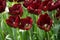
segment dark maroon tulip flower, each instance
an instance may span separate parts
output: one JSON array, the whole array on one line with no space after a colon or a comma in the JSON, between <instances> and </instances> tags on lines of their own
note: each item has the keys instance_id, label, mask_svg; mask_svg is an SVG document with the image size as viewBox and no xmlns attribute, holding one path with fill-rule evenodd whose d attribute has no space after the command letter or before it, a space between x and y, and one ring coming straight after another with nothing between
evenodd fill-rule
<instances>
[{"instance_id":1,"label":"dark maroon tulip flower","mask_svg":"<svg viewBox=\"0 0 60 40\"><path fill-rule=\"evenodd\" d=\"M9 14L16 16L18 15L22 16L23 12L21 4L17 4L13 5L13 6L9 8Z\"/></svg>"},{"instance_id":2,"label":"dark maroon tulip flower","mask_svg":"<svg viewBox=\"0 0 60 40\"><path fill-rule=\"evenodd\" d=\"M27 7L33 3L33 0L24 0L23 6L27 8Z\"/></svg>"},{"instance_id":3,"label":"dark maroon tulip flower","mask_svg":"<svg viewBox=\"0 0 60 40\"><path fill-rule=\"evenodd\" d=\"M60 8L60 0L57 0L55 3L55 8Z\"/></svg>"},{"instance_id":4,"label":"dark maroon tulip flower","mask_svg":"<svg viewBox=\"0 0 60 40\"><path fill-rule=\"evenodd\" d=\"M44 11L49 11L47 10L52 7L49 6L51 6L53 1L51 0L46 0L41 3L42 7L41 9Z\"/></svg>"},{"instance_id":5,"label":"dark maroon tulip flower","mask_svg":"<svg viewBox=\"0 0 60 40\"><path fill-rule=\"evenodd\" d=\"M60 18L60 13L56 13L56 15L55 15L58 21Z\"/></svg>"},{"instance_id":6,"label":"dark maroon tulip flower","mask_svg":"<svg viewBox=\"0 0 60 40\"><path fill-rule=\"evenodd\" d=\"M6 5L6 0L0 0L0 13L4 11L5 11Z\"/></svg>"},{"instance_id":7,"label":"dark maroon tulip flower","mask_svg":"<svg viewBox=\"0 0 60 40\"><path fill-rule=\"evenodd\" d=\"M49 2L50 1L54 1L52 0L45 0L43 1Z\"/></svg>"},{"instance_id":8,"label":"dark maroon tulip flower","mask_svg":"<svg viewBox=\"0 0 60 40\"><path fill-rule=\"evenodd\" d=\"M13 2L13 0L9 0L7 1Z\"/></svg>"},{"instance_id":9,"label":"dark maroon tulip flower","mask_svg":"<svg viewBox=\"0 0 60 40\"><path fill-rule=\"evenodd\" d=\"M25 0L9 0L7 1L14 2L21 2Z\"/></svg>"},{"instance_id":10,"label":"dark maroon tulip flower","mask_svg":"<svg viewBox=\"0 0 60 40\"><path fill-rule=\"evenodd\" d=\"M37 22L38 27L42 29L42 30L49 31L50 30L52 25L52 21L48 14L47 13L45 14L40 15L40 16Z\"/></svg>"},{"instance_id":11,"label":"dark maroon tulip flower","mask_svg":"<svg viewBox=\"0 0 60 40\"><path fill-rule=\"evenodd\" d=\"M58 20L60 19L60 9L57 9L57 13L53 16L56 17L57 21Z\"/></svg>"},{"instance_id":12,"label":"dark maroon tulip flower","mask_svg":"<svg viewBox=\"0 0 60 40\"><path fill-rule=\"evenodd\" d=\"M25 0L23 0L18 0L18 2L21 2Z\"/></svg>"},{"instance_id":13,"label":"dark maroon tulip flower","mask_svg":"<svg viewBox=\"0 0 60 40\"><path fill-rule=\"evenodd\" d=\"M57 0L54 4L54 1L52 4L48 5L49 7L48 11L49 9L49 11L54 10L58 8L60 8L60 0Z\"/></svg>"},{"instance_id":14,"label":"dark maroon tulip flower","mask_svg":"<svg viewBox=\"0 0 60 40\"><path fill-rule=\"evenodd\" d=\"M47 5L48 11L51 11L56 9L54 3L55 2L50 1Z\"/></svg>"},{"instance_id":15,"label":"dark maroon tulip flower","mask_svg":"<svg viewBox=\"0 0 60 40\"><path fill-rule=\"evenodd\" d=\"M40 0L25 0L23 4L25 8L26 7L27 9L28 6L35 2L39 2L38 3L42 1Z\"/></svg>"},{"instance_id":16,"label":"dark maroon tulip flower","mask_svg":"<svg viewBox=\"0 0 60 40\"><path fill-rule=\"evenodd\" d=\"M41 2L35 2L33 3L27 7L28 11L32 14L34 14L39 15L41 12L40 6Z\"/></svg>"},{"instance_id":17,"label":"dark maroon tulip flower","mask_svg":"<svg viewBox=\"0 0 60 40\"><path fill-rule=\"evenodd\" d=\"M26 30L27 30L31 29L33 21L32 18L28 17L26 18L20 19L20 23L18 27L21 29Z\"/></svg>"},{"instance_id":18,"label":"dark maroon tulip flower","mask_svg":"<svg viewBox=\"0 0 60 40\"><path fill-rule=\"evenodd\" d=\"M17 28L18 25L20 21L20 19L17 15L17 17L13 16L10 16L9 19L6 20L7 24L12 27Z\"/></svg>"}]
</instances>

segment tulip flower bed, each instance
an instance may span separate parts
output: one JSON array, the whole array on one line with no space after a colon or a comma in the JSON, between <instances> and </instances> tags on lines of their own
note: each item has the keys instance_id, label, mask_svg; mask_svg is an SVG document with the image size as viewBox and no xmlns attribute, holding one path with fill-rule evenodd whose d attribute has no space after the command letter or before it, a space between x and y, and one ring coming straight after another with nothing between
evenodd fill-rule
<instances>
[{"instance_id":1,"label":"tulip flower bed","mask_svg":"<svg viewBox=\"0 0 60 40\"><path fill-rule=\"evenodd\" d=\"M0 40L60 40L60 0L0 0Z\"/></svg>"}]
</instances>

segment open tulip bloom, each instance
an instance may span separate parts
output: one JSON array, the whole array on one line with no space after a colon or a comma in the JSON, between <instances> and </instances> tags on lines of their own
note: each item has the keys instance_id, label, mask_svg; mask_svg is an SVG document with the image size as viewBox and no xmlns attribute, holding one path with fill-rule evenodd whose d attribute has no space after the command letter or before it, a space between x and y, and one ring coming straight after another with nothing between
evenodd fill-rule
<instances>
[{"instance_id":1,"label":"open tulip bloom","mask_svg":"<svg viewBox=\"0 0 60 40\"><path fill-rule=\"evenodd\" d=\"M60 0L0 0L0 40L60 40L60 35L59 37L60 33ZM8 8L8 13L7 11Z\"/></svg>"}]
</instances>

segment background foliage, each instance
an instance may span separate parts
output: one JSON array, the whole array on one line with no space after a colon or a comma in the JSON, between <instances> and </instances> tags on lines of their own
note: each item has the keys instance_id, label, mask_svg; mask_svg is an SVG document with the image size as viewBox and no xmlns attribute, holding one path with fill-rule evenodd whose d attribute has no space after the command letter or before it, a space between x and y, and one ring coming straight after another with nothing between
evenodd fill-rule
<instances>
[{"instance_id":1,"label":"background foliage","mask_svg":"<svg viewBox=\"0 0 60 40\"><path fill-rule=\"evenodd\" d=\"M23 14L23 18L27 16L29 16L33 18L34 22L33 23L33 27L29 30L28 31L19 29L17 28L13 28L8 26L6 22L6 20L8 17L9 16L7 7L9 7L13 5L14 4L16 3L13 2L7 2L7 6L5 12L1 13L0 16L0 40L60 40L60 19L59 21L54 18L53 16L56 12L56 10L52 11L53 12L48 12L52 19L53 19L54 23L50 31L48 32L46 32L42 30L37 27L36 22L38 18L38 16L33 14L28 14L28 13L27 9L23 7L24 13Z\"/></svg>"}]
</instances>

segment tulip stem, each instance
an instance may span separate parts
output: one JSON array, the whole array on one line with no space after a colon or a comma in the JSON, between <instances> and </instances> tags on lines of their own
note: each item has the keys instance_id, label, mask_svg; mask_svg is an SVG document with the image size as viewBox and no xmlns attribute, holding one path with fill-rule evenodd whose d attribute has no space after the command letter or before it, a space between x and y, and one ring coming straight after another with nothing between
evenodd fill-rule
<instances>
[{"instance_id":1,"label":"tulip stem","mask_svg":"<svg viewBox=\"0 0 60 40\"><path fill-rule=\"evenodd\" d=\"M37 40L37 38L36 31L34 31L38 28L35 27L36 25L35 26L36 22L36 15L33 14L32 17L34 21L33 24L33 28L32 26L33 33L32 38L33 36L32 40Z\"/></svg>"},{"instance_id":2,"label":"tulip stem","mask_svg":"<svg viewBox=\"0 0 60 40\"><path fill-rule=\"evenodd\" d=\"M29 30L28 33L29 31L30 40L32 40L31 32Z\"/></svg>"},{"instance_id":3,"label":"tulip stem","mask_svg":"<svg viewBox=\"0 0 60 40\"><path fill-rule=\"evenodd\" d=\"M50 32L45 32L45 40L50 40L49 33Z\"/></svg>"}]
</instances>

